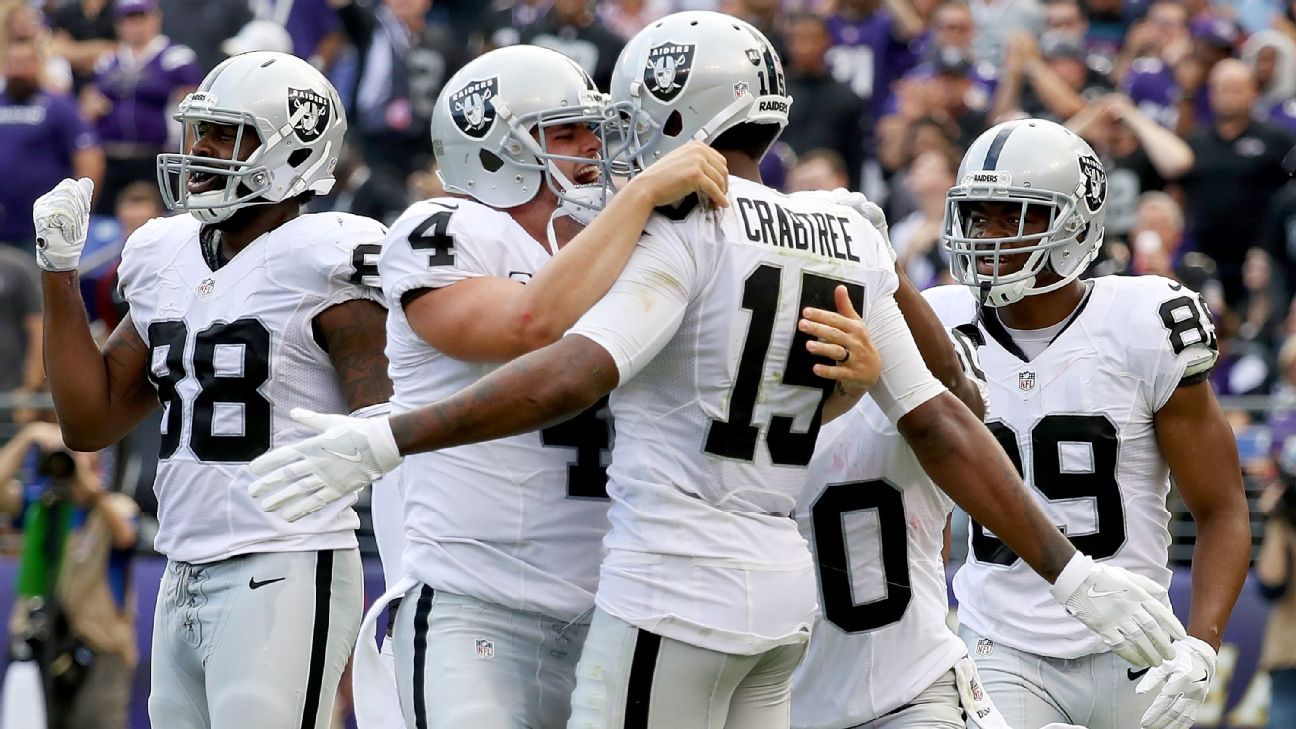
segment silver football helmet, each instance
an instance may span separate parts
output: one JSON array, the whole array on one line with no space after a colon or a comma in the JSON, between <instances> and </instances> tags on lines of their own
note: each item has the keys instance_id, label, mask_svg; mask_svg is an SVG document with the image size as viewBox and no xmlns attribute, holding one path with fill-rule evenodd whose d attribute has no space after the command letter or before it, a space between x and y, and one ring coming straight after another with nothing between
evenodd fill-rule
<instances>
[{"instance_id":1,"label":"silver football helmet","mask_svg":"<svg viewBox=\"0 0 1296 729\"><path fill-rule=\"evenodd\" d=\"M548 184L565 208L571 206L596 213L611 195L606 162L609 109L605 95L599 92L589 75L567 56L539 46L517 45L494 50L469 62L447 82L435 105L431 126L433 149L438 161L438 171L446 190L468 196L494 208L511 208L532 200L543 183ZM599 135L604 146L596 159L560 155L549 151L544 128L586 122ZM596 168L598 181L571 180L554 165L554 161L569 161Z\"/></svg>"},{"instance_id":2,"label":"silver football helmet","mask_svg":"<svg viewBox=\"0 0 1296 729\"><path fill-rule=\"evenodd\" d=\"M950 255L951 273L956 280L972 288L980 301L991 307L1006 306L1029 296L1058 289L1081 275L1100 249L1103 241L1107 184L1105 171L1099 158L1083 139L1059 124L1039 119L1008 121L986 131L973 142L964 157L957 174L957 184L947 192L943 237ZM989 202L1011 203L1021 205L1017 235L997 238L972 238L969 213L974 205ZM1024 231L1029 207L1042 205L1049 211L1049 226L1043 233L1028 234ZM1000 275L1001 256L1029 256L1020 270ZM1036 282L1040 272L1051 270L1061 280L1041 285ZM989 260L991 273L980 273L977 262Z\"/></svg>"},{"instance_id":3,"label":"silver football helmet","mask_svg":"<svg viewBox=\"0 0 1296 729\"><path fill-rule=\"evenodd\" d=\"M237 55L216 66L197 89L180 102L175 118L185 130L181 153L157 156L158 186L169 209L187 211L204 223L220 222L246 206L279 202L307 192L328 193L334 185L333 175L348 124L337 91L321 73L304 60L285 53L262 51ZM245 134L256 135L261 144L243 160L199 156L191 153L200 123L237 126L234 150L239 149Z\"/></svg>"},{"instance_id":4,"label":"silver football helmet","mask_svg":"<svg viewBox=\"0 0 1296 729\"><path fill-rule=\"evenodd\" d=\"M766 150L786 127L792 99L787 94L783 67L776 51L761 32L742 20L717 12L693 11L671 14L641 30L624 48L613 71L610 93L617 112L622 116L632 164L641 169L694 138L709 143L726 131L742 123L769 124L772 128Z\"/></svg>"}]
</instances>

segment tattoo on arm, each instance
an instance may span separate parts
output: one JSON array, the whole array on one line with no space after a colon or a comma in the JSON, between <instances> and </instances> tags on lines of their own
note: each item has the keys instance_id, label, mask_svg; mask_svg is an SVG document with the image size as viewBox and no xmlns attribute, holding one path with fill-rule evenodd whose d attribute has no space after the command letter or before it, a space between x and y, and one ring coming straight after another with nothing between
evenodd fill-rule
<instances>
[{"instance_id":1,"label":"tattoo on arm","mask_svg":"<svg viewBox=\"0 0 1296 729\"><path fill-rule=\"evenodd\" d=\"M156 401L157 393L147 376L149 365L149 347L139 336L128 316L113 332L103 346L102 353L107 370L110 398L114 402L142 402L146 400Z\"/></svg>"},{"instance_id":2,"label":"tattoo on arm","mask_svg":"<svg viewBox=\"0 0 1296 729\"><path fill-rule=\"evenodd\" d=\"M583 337L569 335L555 344L517 359L486 376L466 389L442 401L392 418L392 432L403 454L408 454L504 437L543 428L578 414L616 387L619 375L615 364L605 350Z\"/></svg>"},{"instance_id":3,"label":"tattoo on arm","mask_svg":"<svg viewBox=\"0 0 1296 729\"><path fill-rule=\"evenodd\" d=\"M385 353L385 309L373 301L353 300L331 307L317 316L315 323L322 339L321 346L328 352L348 407L352 411L371 405L388 401L392 394L392 386L388 377Z\"/></svg>"}]
</instances>

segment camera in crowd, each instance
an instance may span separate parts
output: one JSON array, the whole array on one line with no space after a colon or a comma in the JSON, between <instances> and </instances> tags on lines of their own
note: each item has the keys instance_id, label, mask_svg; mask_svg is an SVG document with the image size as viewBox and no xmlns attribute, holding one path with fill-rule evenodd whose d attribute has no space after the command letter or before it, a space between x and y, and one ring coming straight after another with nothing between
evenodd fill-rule
<instances>
[{"instance_id":1,"label":"camera in crowd","mask_svg":"<svg viewBox=\"0 0 1296 729\"><path fill-rule=\"evenodd\" d=\"M42 449L37 466L37 472L40 477L58 480L67 480L74 476L77 470L77 465L70 450L63 448L48 450Z\"/></svg>"}]
</instances>

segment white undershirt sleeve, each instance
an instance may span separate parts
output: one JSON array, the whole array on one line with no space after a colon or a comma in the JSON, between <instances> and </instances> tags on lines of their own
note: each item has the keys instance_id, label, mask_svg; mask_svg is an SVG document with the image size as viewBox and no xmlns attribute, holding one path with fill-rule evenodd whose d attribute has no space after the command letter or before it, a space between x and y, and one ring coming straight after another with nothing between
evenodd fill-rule
<instances>
[{"instance_id":1,"label":"white undershirt sleeve","mask_svg":"<svg viewBox=\"0 0 1296 729\"><path fill-rule=\"evenodd\" d=\"M679 328L692 295L697 265L688 248L678 236L670 234L664 226L655 226L653 234L645 234L624 269L607 294L567 332L584 336L607 350L617 365L620 385L627 382L658 354Z\"/></svg>"},{"instance_id":2,"label":"white undershirt sleeve","mask_svg":"<svg viewBox=\"0 0 1296 729\"><path fill-rule=\"evenodd\" d=\"M916 344L893 297L884 295L875 302L866 323L870 337L879 353L883 369L879 380L869 394L893 423L946 389L931 373L923 361Z\"/></svg>"}]
</instances>

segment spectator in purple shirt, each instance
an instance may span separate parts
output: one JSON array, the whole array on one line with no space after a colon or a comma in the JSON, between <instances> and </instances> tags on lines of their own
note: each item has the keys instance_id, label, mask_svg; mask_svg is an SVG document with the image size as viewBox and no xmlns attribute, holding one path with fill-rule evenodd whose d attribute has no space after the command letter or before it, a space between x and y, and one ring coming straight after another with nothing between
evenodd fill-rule
<instances>
[{"instance_id":1,"label":"spectator in purple shirt","mask_svg":"<svg viewBox=\"0 0 1296 729\"><path fill-rule=\"evenodd\" d=\"M1186 8L1170 0L1162 0L1150 6L1144 20L1134 25L1126 37L1124 50L1117 61L1115 75L1121 79L1122 89L1142 112L1168 128L1174 128L1178 117L1177 105L1179 90L1176 83L1175 70L1192 52Z\"/></svg>"},{"instance_id":2,"label":"spectator in purple shirt","mask_svg":"<svg viewBox=\"0 0 1296 729\"><path fill-rule=\"evenodd\" d=\"M910 46L924 30L923 21L908 0L886 0L884 9L880 0L842 0L837 5L837 11L826 20L832 44L825 57L835 79L847 85L861 99L869 103L870 117L876 120L891 93L891 82L916 64L918 58Z\"/></svg>"},{"instance_id":3,"label":"spectator in purple shirt","mask_svg":"<svg viewBox=\"0 0 1296 729\"><path fill-rule=\"evenodd\" d=\"M116 52L104 58L97 67L93 83L81 93L82 112L94 122L109 162L105 181L97 200L96 213L110 213L117 193L131 181L156 179L155 159L168 143L169 112L183 96L197 87L204 75L193 52L186 46L176 44L161 33L162 18L155 0L118 0L116 7L118 36L121 41Z\"/></svg>"},{"instance_id":4,"label":"spectator in purple shirt","mask_svg":"<svg viewBox=\"0 0 1296 729\"><path fill-rule=\"evenodd\" d=\"M901 77L906 80L928 80L936 78L958 66L979 95L983 94L987 101L993 95L999 74L993 64L975 62L974 43L976 30L972 12L965 0L946 0L936 10L932 17L931 36L926 48L924 61ZM889 114L895 110L894 94L887 104L885 112Z\"/></svg>"},{"instance_id":5,"label":"spectator in purple shirt","mask_svg":"<svg viewBox=\"0 0 1296 729\"><path fill-rule=\"evenodd\" d=\"M35 42L28 40L11 41L4 52L4 89L0 96L0 160L7 160L4 185L0 185L0 242L25 249L35 244L31 208L37 196L66 177L89 177L99 182L104 172L104 156L92 133L79 115L74 101L68 96L47 91L41 85L42 58Z\"/></svg>"},{"instance_id":6,"label":"spectator in purple shirt","mask_svg":"<svg viewBox=\"0 0 1296 729\"><path fill-rule=\"evenodd\" d=\"M250 6L258 20L268 20L284 27L293 41L290 53L307 60L318 68L327 73L342 51L346 40L336 11L328 5L327 0L250 0Z\"/></svg>"}]
</instances>

